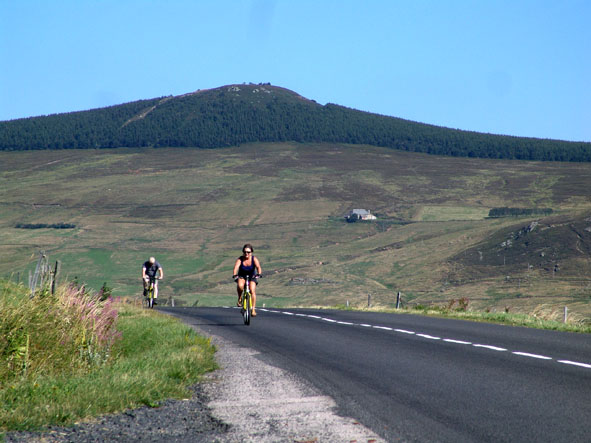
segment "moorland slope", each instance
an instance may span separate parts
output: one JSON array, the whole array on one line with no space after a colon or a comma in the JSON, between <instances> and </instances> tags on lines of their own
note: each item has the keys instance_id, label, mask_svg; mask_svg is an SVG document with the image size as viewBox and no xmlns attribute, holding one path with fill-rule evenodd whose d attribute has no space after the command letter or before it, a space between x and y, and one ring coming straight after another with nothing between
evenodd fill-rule
<instances>
[{"instance_id":1,"label":"moorland slope","mask_svg":"<svg viewBox=\"0 0 591 443\"><path fill-rule=\"evenodd\" d=\"M393 305L397 291L402 291L405 305L451 302L465 296L475 308L531 311L544 304L554 310L567 304L572 312L591 318L591 218L591 164L472 159L435 156L361 145L286 143L256 143L216 150L165 148L0 152L0 267L6 272L20 272L20 280L35 264L37 251L44 250L52 260L62 260L62 275L77 278L97 289L106 281L116 295L136 295L140 289L140 263L154 254L166 270L161 292L165 300L173 296L178 304L227 305L235 301L231 268L245 241L253 244L266 275L259 289L260 302L268 306L303 305L367 305L368 294L374 304ZM488 218L491 208L552 208L552 215ZM343 215L352 208L367 208L379 218L373 223L346 223Z\"/></svg>"},{"instance_id":2,"label":"moorland slope","mask_svg":"<svg viewBox=\"0 0 591 443\"><path fill-rule=\"evenodd\" d=\"M321 105L290 90L266 84L228 86L181 95L150 99L99 109L0 122L0 150L73 149L132 147L181 147L218 148L256 142L280 142L365 144L408 151L450 156L555 161L591 161L591 143L575 142L494 135L446 128L356 110L333 104Z\"/></svg>"}]
</instances>

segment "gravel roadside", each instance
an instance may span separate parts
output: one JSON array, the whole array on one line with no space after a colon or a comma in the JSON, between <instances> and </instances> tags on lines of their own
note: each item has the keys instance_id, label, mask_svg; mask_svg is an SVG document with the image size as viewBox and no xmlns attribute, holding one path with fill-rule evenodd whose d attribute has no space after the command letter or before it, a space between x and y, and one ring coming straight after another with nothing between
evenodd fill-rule
<instances>
[{"instance_id":1,"label":"gravel roadside","mask_svg":"<svg viewBox=\"0 0 591 443\"><path fill-rule=\"evenodd\" d=\"M194 386L192 397L184 400L167 400L157 408L144 407L98 418L72 427L52 427L43 432L12 432L5 435L6 442L102 442L106 441L183 442L382 442L379 437L353 419L336 415L334 401L287 372L263 362L254 350L246 350L192 325L200 333L210 336L217 349L216 357L221 368L207 376L205 382ZM257 377L244 378L244 368Z\"/></svg>"}]
</instances>

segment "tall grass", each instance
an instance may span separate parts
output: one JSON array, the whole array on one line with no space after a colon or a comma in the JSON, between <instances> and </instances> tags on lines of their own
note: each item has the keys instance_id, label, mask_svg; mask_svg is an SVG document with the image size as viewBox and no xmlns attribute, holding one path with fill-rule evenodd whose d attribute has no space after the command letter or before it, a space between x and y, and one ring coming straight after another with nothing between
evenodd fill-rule
<instances>
[{"instance_id":1,"label":"tall grass","mask_svg":"<svg viewBox=\"0 0 591 443\"><path fill-rule=\"evenodd\" d=\"M70 287L61 288L57 297L47 295L29 300L26 289L6 282L0 282L0 371L0 431L37 429L49 425L67 425L86 418L144 405L157 406L159 401L168 398L189 396L188 386L198 381L201 375L215 368L214 346L176 319L119 302L105 301Z\"/></svg>"},{"instance_id":2,"label":"tall grass","mask_svg":"<svg viewBox=\"0 0 591 443\"><path fill-rule=\"evenodd\" d=\"M98 295L89 293L72 285L64 285L58 288L55 295L43 290L31 299L24 286L1 282L0 305L0 359L4 364L0 365L0 380L8 380L18 377L33 378L39 376L70 372L88 371L91 367L107 362L111 355L111 347L120 336L115 327L117 312L113 307L111 298L103 302Z\"/></svg>"}]
</instances>

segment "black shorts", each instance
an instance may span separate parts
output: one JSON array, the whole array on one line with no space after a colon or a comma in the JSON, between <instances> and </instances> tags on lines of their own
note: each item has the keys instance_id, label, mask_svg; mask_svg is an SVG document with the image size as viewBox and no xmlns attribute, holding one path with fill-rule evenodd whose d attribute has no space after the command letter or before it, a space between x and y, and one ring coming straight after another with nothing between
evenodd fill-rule
<instances>
[{"instance_id":1,"label":"black shorts","mask_svg":"<svg viewBox=\"0 0 591 443\"><path fill-rule=\"evenodd\" d=\"M251 281L255 282L255 284L258 284L258 278L257 278L253 275L249 275L250 281ZM246 280L247 275L244 275L238 274L238 278Z\"/></svg>"}]
</instances>

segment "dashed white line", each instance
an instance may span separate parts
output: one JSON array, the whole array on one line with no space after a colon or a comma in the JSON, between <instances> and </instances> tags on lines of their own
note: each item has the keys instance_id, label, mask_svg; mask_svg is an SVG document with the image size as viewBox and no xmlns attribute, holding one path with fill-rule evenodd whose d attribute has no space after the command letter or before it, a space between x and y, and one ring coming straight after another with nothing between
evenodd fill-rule
<instances>
[{"instance_id":1,"label":"dashed white line","mask_svg":"<svg viewBox=\"0 0 591 443\"><path fill-rule=\"evenodd\" d=\"M591 369L591 364L582 363L578 362L575 362L567 360L559 360L556 362L564 364L577 366Z\"/></svg>"},{"instance_id":2,"label":"dashed white line","mask_svg":"<svg viewBox=\"0 0 591 443\"><path fill-rule=\"evenodd\" d=\"M332 319L315 315L297 314L285 311L277 311L261 308L260 310L265 312L280 313L287 315L317 319L332 323L350 326L359 326L389 331L393 331L409 335L415 335L426 339L435 340L442 340L445 342L466 345L471 345L474 347L487 349L500 352L506 352L508 349L491 345L479 344L466 341L447 338L443 338L422 333L418 333L403 329L397 329L389 327L372 325L363 323L359 324L350 322L339 321ZM553 360L553 358L547 356L518 351L514 351L511 353L515 355L545 360ZM591 369L591 364L584 363L567 360L556 360L558 363ZM224 307L228 309L233 307Z\"/></svg>"},{"instance_id":3,"label":"dashed white line","mask_svg":"<svg viewBox=\"0 0 591 443\"><path fill-rule=\"evenodd\" d=\"M396 332L398 332L411 335L415 334L415 332L401 329L395 329Z\"/></svg>"},{"instance_id":4,"label":"dashed white line","mask_svg":"<svg viewBox=\"0 0 591 443\"><path fill-rule=\"evenodd\" d=\"M452 339L443 339L443 341L456 344L470 345L472 344L471 342L458 340Z\"/></svg>"},{"instance_id":5,"label":"dashed white line","mask_svg":"<svg viewBox=\"0 0 591 443\"><path fill-rule=\"evenodd\" d=\"M514 351L513 354L521 356L539 359L546 360L552 360L552 358L550 357L545 356L541 355L528 353L524 352Z\"/></svg>"},{"instance_id":6,"label":"dashed white line","mask_svg":"<svg viewBox=\"0 0 591 443\"><path fill-rule=\"evenodd\" d=\"M490 349L491 350L498 351L500 352L507 351L507 349L499 347L489 345L477 344L473 344L474 347Z\"/></svg>"},{"instance_id":7,"label":"dashed white line","mask_svg":"<svg viewBox=\"0 0 591 443\"><path fill-rule=\"evenodd\" d=\"M428 339L433 340L441 340L441 338L439 337L433 336L426 334L424 334L420 333L415 335Z\"/></svg>"}]
</instances>

